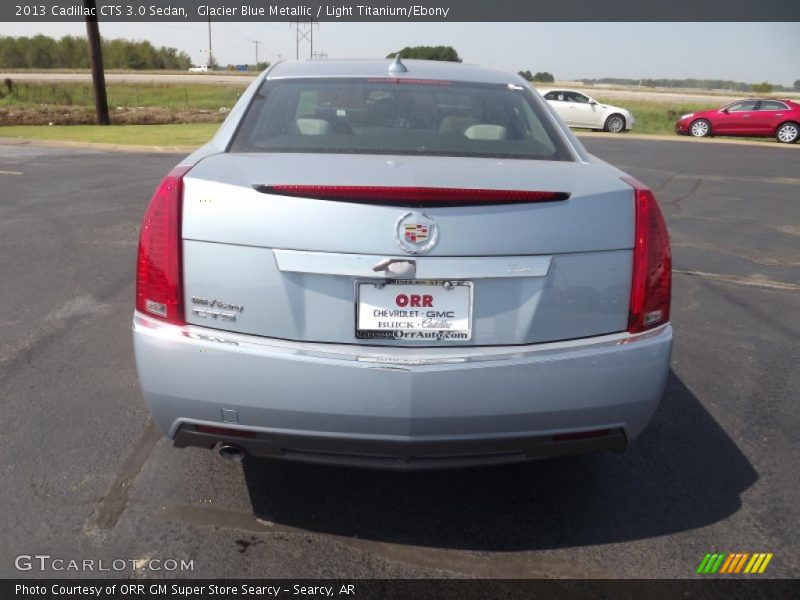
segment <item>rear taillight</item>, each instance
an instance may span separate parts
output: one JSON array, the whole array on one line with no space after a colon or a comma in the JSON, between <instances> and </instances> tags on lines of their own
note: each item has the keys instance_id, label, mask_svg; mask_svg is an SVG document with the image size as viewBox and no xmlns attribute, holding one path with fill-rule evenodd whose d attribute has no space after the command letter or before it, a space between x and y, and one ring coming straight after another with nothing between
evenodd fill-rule
<instances>
[{"instance_id":1,"label":"rear taillight","mask_svg":"<svg viewBox=\"0 0 800 600\"><path fill-rule=\"evenodd\" d=\"M627 177L623 180L634 188L635 208L635 242L633 254L633 268L628 327L629 333L638 333L668 322L670 314L671 288L671 257L668 233L664 219L652 191L634 178Z\"/></svg>"},{"instance_id":2,"label":"rear taillight","mask_svg":"<svg viewBox=\"0 0 800 600\"><path fill-rule=\"evenodd\" d=\"M183 178L191 167L179 166L172 170L162 181L152 198L143 218L140 235L138 253L136 287L136 309L141 312L173 324L180 325L184 324L182 289L181 244L181 223L183 188Z\"/></svg>"}]
</instances>

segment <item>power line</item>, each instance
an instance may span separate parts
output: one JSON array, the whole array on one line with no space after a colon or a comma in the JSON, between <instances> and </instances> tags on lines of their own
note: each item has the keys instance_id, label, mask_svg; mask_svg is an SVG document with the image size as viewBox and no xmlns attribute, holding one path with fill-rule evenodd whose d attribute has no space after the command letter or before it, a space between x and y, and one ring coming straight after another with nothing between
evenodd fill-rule
<instances>
[{"instance_id":1,"label":"power line","mask_svg":"<svg viewBox=\"0 0 800 600\"><path fill-rule=\"evenodd\" d=\"M214 33L218 38L218 42L220 38L227 43L222 46L231 45L235 45L239 51L249 51L249 46L247 46L247 42L242 39L237 35L232 37L221 31L219 26ZM217 23L224 25L228 25L225 23ZM243 52L238 52L238 54L243 54Z\"/></svg>"},{"instance_id":2,"label":"power line","mask_svg":"<svg viewBox=\"0 0 800 600\"><path fill-rule=\"evenodd\" d=\"M238 36L242 38L246 38L250 36L248 35L247 35L238 30L228 23L224 22L225 23L221 23L227 27Z\"/></svg>"},{"instance_id":3,"label":"power line","mask_svg":"<svg viewBox=\"0 0 800 600\"><path fill-rule=\"evenodd\" d=\"M233 44L239 47L238 48L243 50L246 49L249 51L249 47L246 42L242 38L236 37L230 37L226 34L223 34L218 28L214 33L218 38L221 38L229 44Z\"/></svg>"}]
</instances>

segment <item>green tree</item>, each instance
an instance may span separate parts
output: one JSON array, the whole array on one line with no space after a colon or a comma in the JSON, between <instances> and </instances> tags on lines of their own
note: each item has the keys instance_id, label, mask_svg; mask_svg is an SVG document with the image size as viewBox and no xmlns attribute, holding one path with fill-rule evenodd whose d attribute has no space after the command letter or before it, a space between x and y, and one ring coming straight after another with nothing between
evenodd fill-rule
<instances>
[{"instance_id":1,"label":"green tree","mask_svg":"<svg viewBox=\"0 0 800 600\"><path fill-rule=\"evenodd\" d=\"M758 84L753 84L751 87L752 91L763 94L767 93L771 93L773 90L773 85L767 82L763 82Z\"/></svg>"},{"instance_id":2,"label":"green tree","mask_svg":"<svg viewBox=\"0 0 800 600\"><path fill-rule=\"evenodd\" d=\"M554 77L551 73L547 72L537 72L533 77L533 81L538 82L553 82L555 81Z\"/></svg>"},{"instance_id":3,"label":"green tree","mask_svg":"<svg viewBox=\"0 0 800 600\"><path fill-rule=\"evenodd\" d=\"M87 42L85 38L74 36L65 36L57 40L42 35L31 37L10 37L0 36L0 68L29 68L38 69L61 68L88 68L89 64ZM156 48L150 42L115 39L104 39L101 44L106 68L129 69L171 69L186 70L192 62L187 54L174 48L160 47Z\"/></svg>"},{"instance_id":4,"label":"green tree","mask_svg":"<svg viewBox=\"0 0 800 600\"><path fill-rule=\"evenodd\" d=\"M57 45L55 40L46 36L40 34L30 38L23 50L25 58L26 67L31 68L52 68L56 66L57 60Z\"/></svg>"},{"instance_id":5,"label":"green tree","mask_svg":"<svg viewBox=\"0 0 800 600\"><path fill-rule=\"evenodd\" d=\"M534 77L529 69L525 71L519 71L518 74L524 79L529 82L534 81Z\"/></svg>"},{"instance_id":6,"label":"green tree","mask_svg":"<svg viewBox=\"0 0 800 600\"><path fill-rule=\"evenodd\" d=\"M159 48L163 58L163 69L184 70L188 69L191 64L190 59L186 53L180 52L174 48Z\"/></svg>"},{"instance_id":7,"label":"green tree","mask_svg":"<svg viewBox=\"0 0 800 600\"><path fill-rule=\"evenodd\" d=\"M793 84L793 89L796 91L800 91L800 79L796 80L795 80Z\"/></svg>"},{"instance_id":8,"label":"green tree","mask_svg":"<svg viewBox=\"0 0 800 600\"><path fill-rule=\"evenodd\" d=\"M75 36L65 36L58 41L58 62L57 66L60 68L89 68L89 60L86 39Z\"/></svg>"},{"instance_id":9,"label":"green tree","mask_svg":"<svg viewBox=\"0 0 800 600\"><path fill-rule=\"evenodd\" d=\"M0 37L0 66L7 68L19 68L23 66L21 63L22 57L20 52L17 47L17 41L15 38L7 37Z\"/></svg>"},{"instance_id":10,"label":"green tree","mask_svg":"<svg viewBox=\"0 0 800 600\"><path fill-rule=\"evenodd\" d=\"M417 46L413 47L406 47L399 51L400 58L458 62L463 62L456 50L450 46ZM394 58L398 53L394 52L387 55L387 58Z\"/></svg>"}]
</instances>

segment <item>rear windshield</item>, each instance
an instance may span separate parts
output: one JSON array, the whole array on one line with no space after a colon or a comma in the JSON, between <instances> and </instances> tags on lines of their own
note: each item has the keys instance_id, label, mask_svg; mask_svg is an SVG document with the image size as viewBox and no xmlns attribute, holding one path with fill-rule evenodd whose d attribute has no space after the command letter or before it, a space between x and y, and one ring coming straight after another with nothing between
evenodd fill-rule
<instances>
[{"instance_id":1,"label":"rear windshield","mask_svg":"<svg viewBox=\"0 0 800 600\"><path fill-rule=\"evenodd\" d=\"M266 81L255 96L230 146L230 152L272 152L390 154L558 160L571 160L569 155L544 110L535 100L532 90L518 86L385 78L376 79L310 78Z\"/></svg>"}]
</instances>

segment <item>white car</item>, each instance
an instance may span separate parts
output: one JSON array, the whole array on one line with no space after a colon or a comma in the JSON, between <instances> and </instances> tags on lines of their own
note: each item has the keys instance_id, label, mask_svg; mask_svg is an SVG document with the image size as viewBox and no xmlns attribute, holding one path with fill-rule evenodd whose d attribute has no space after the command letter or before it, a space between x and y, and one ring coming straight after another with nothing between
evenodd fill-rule
<instances>
[{"instance_id":1,"label":"white car","mask_svg":"<svg viewBox=\"0 0 800 600\"><path fill-rule=\"evenodd\" d=\"M544 89L539 91L556 112L569 127L587 128L617 133L632 129L635 121L633 114L629 111L623 108L603 104L580 92L564 89Z\"/></svg>"},{"instance_id":2,"label":"white car","mask_svg":"<svg viewBox=\"0 0 800 600\"><path fill-rule=\"evenodd\" d=\"M198 66L194 66L189 68L188 71L191 72L207 72L209 69L207 65L202 65Z\"/></svg>"}]
</instances>

